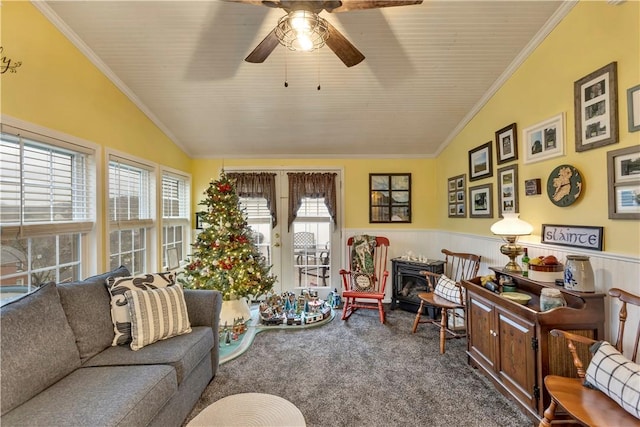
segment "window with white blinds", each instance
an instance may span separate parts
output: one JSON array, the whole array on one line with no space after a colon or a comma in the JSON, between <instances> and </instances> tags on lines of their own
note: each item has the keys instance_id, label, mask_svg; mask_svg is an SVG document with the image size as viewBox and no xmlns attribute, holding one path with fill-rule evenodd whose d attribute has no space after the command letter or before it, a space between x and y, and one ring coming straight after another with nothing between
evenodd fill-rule
<instances>
[{"instance_id":1,"label":"window with white blinds","mask_svg":"<svg viewBox=\"0 0 640 427\"><path fill-rule=\"evenodd\" d=\"M95 222L95 154L93 149L74 143L4 125L0 137L0 227L1 231L0 266L1 299L6 300L31 291L50 281L61 282L81 279L83 272L82 245L90 245L88 234Z\"/></svg>"},{"instance_id":2,"label":"window with white blinds","mask_svg":"<svg viewBox=\"0 0 640 427\"><path fill-rule=\"evenodd\" d=\"M150 230L154 225L155 207L154 199L155 189L153 167L112 155L109 157L108 174L108 215L110 231L109 238L110 268L117 268L120 264L128 267L132 274L145 273L151 255L149 250Z\"/></svg>"},{"instance_id":3,"label":"window with white blinds","mask_svg":"<svg viewBox=\"0 0 640 427\"><path fill-rule=\"evenodd\" d=\"M177 248L178 260L181 264L186 256L186 250L189 242L190 218L190 182L188 177L167 171L162 171L162 266L168 267L167 254L167 249Z\"/></svg>"},{"instance_id":4,"label":"window with white blinds","mask_svg":"<svg viewBox=\"0 0 640 427\"><path fill-rule=\"evenodd\" d=\"M267 204L267 200L262 197L240 197L240 205L247 217L250 223L271 223L272 219L270 211Z\"/></svg>"},{"instance_id":5,"label":"window with white blinds","mask_svg":"<svg viewBox=\"0 0 640 427\"><path fill-rule=\"evenodd\" d=\"M54 234L58 231L86 231L91 229L94 221L94 206L93 197L89 195L95 192L95 184L93 158L89 150L78 151L45 143L18 135L2 133L0 143L0 191L2 195L0 207L0 221L3 227L20 227L23 235L36 234ZM46 225L45 227L26 227L37 224Z\"/></svg>"}]
</instances>

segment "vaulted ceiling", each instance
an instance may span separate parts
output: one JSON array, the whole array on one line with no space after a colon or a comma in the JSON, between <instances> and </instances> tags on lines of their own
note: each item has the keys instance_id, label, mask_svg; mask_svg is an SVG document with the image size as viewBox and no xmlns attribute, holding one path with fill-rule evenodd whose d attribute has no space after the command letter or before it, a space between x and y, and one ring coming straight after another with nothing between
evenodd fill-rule
<instances>
[{"instance_id":1,"label":"vaulted ceiling","mask_svg":"<svg viewBox=\"0 0 640 427\"><path fill-rule=\"evenodd\" d=\"M59 28L177 144L193 157L429 157L437 155L570 9L574 3L559 1L425 1L417 5L321 14L365 55L366 60L348 69L327 46L310 53L292 52L279 45L263 64L246 63L244 59L276 25L284 10L230 1L51 1L34 4Z\"/></svg>"}]
</instances>

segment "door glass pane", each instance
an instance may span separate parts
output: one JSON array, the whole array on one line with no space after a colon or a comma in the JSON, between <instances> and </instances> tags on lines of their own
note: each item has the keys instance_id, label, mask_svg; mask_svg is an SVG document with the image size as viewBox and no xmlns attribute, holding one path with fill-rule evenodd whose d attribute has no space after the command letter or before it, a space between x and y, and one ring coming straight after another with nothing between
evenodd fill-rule
<instances>
[{"instance_id":1,"label":"door glass pane","mask_svg":"<svg viewBox=\"0 0 640 427\"><path fill-rule=\"evenodd\" d=\"M299 208L297 217L293 224L293 249L295 286L304 288L313 287L331 287L331 237L330 216L322 198L305 198Z\"/></svg>"},{"instance_id":2,"label":"door glass pane","mask_svg":"<svg viewBox=\"0 0 640 427\"><path fill-rule=\"evenodd\" d=\"M260 253L265 259L266 265L272 265L271 252L271 238L272 220L270 212L267 206L267 202L265 198L240 197L240 201L241 207L245 213L248 225L253 230L253 239Z\"/></svg>"}]
</instances>

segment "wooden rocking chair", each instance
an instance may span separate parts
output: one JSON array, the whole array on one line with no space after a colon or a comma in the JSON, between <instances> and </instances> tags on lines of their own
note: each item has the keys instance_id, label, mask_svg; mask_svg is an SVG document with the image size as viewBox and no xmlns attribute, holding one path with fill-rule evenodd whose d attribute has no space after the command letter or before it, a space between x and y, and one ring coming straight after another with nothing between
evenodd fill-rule
<instances>
[{"instance_id":1,"label":"wooden rocking chair","mask_svg":"<svg viewBox=\"0 0 640 427\"><path fill-rule=\"evenodd\" d=\"M621 407L604 393L598 390L589 388L583 385L586 373L584 366L577 353L575 343L591 345L597 342L596 340L557 329L552 329L549 334L558 337L563 336L566 341L576 369L578 378L572 378L553 375L547 375L544 379L544 384L551 398L550 404L544 412L544 416L540 422L538 427L550 427L556 418L556 410L558 406L562 407L568 415L582 424L589 426L640 426L640 421ZM617 338L614 346L621 354L627 316L627 303L640 308L640 297L620 289L612 288L608 292L611 297L619 299L621 303L619 314L619 324ZM640 325L638 325L630 360L637 364L638 348L640 340Z\"/></svg>"},{"instance_id":2,"label":"wooden rocking chair","mask_svg":"<svg viewBox=\"0 0 640 427\"><path fill-rule=\"evenodd\" d=\"M349 255L349 270L341 269L339 274L342 276L344 289L342 297L344 302L342 320L347 320L358 308L373 309L378 310L381 323L385 323L385 314L382 301L385 296L385 290L387 278L389 274L386 268L387 260L387 251L389 244L389 240L385 237L375 237L375 247L373 251L373 275L363 275L358 271L354 271L355 263L352 255L352 251L354 247L354 237L350 237L347 242L347 252ZM361 276L366 283L366 286L362 288L357 287Z\"/></svg>"}]
</instances>

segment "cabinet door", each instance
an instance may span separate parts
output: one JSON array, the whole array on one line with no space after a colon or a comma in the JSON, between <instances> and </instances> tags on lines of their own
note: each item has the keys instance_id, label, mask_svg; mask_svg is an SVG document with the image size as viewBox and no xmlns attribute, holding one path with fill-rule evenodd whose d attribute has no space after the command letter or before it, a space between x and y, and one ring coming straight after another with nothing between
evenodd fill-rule
<instances>
[{"instance_id":1,"label":"cabinet door","mask_svg":"<svg viewBox=\"0 0 640 427\"><path fill-rule=\"evenodd\" d=\"M495 349L495 341L493 323L493 307L492 303L470 292L469 303L467 308L469 317L468 346L470 354L476 361L484 366L490 371L494 371Z\"/></svg>"},{"instance_id":2,"label":"cabinet door","mask_svg":"<svg viewBox=\"0 0 640 427\"><path fill-rule=\"evenodd\" d=\"M523 403L533 408L537 407L537 401L534 392L536 378L535 351L532 340L535 336L535 327L534 323L519 317L499 307L495 307L495 318L498 335L497 356L495 369L502 383Z\"/></svg>"}]
</instances>

